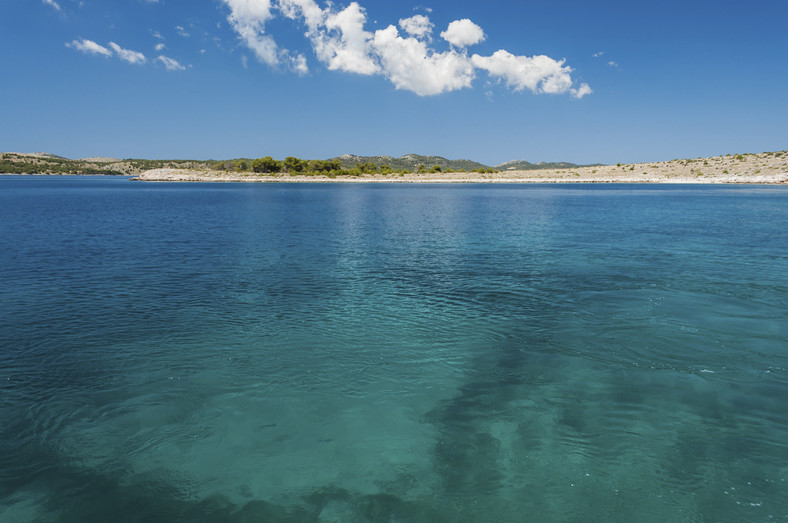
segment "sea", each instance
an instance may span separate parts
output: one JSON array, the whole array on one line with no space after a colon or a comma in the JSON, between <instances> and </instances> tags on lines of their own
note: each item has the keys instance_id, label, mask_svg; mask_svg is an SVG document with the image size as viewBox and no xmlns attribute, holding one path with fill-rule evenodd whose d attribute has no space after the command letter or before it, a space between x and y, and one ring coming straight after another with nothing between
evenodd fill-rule
<instances>
[{"instance_id":1,"label":"sea","mask_svg":"<svg viewBox=\"0 0 788 523\"><path fill-rule=\"evenodd\" d=\"M0 522L549 522L788 521L788 187L747 185L353 184L147 183L121 177L0 176Z\"/></svg>"}]
</instances>

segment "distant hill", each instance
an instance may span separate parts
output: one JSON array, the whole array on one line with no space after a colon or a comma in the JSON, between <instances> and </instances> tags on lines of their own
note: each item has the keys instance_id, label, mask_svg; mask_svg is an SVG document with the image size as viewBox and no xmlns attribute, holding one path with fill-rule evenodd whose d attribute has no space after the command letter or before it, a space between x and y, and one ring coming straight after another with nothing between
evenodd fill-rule
<instances>
[{"instance_id":1,"label":"distant hill","mask_svg":"<svg viewBox=\"0 0 788 523\"><path fill-rule=\"evenodd\" d=\"M123 160L109 157L90 157L88 158L82 158L78 160L83 162L102 163L113 163L120 162Z\"/></svg>"},{"instance_id":2,"label":"distant hill","mask_svg":"<svg viewBox=\"0 0 788 523\"><path fill-rule=\"evenodd\" d=\"M343 168L351 168L362 163L373 163L377 165L388 165L394 170L406 169L413 172L419 165L423 165L428 169L435 165L439 165L444 172L461 170L470 171L476 169L488 169L486 165L466 159L452 160L439 156L429 156L414 154L407 154L398 158L386 155L378 156L361 156L350 154L345 154L335 158L341 161Z\"/></svg>"},{"instance_id":3,"label":"distant hill","mask_svg":"<svg viewBox=\"0 0 788 523\"><path fill-rule=\"evenodd\" d=\"M54 159L67 160L67 158L53 154L49 153L41 152L36 152L32 153L5 153L8 154L15 155L19 157L40 158Z\"/></svg>"},{"instance_id":4,"label":"distant hill","mask_svg":"<svg viewBox=\"0 0 788 523\"><path fill-rule=\"evenodd\" d=\"M495 169L502 171L521 170L557 169L567 169L581 167L597 166L602 164L596 164L580 165L567 162L543 162L533 163L523 160L516 160L503 163L496 166Z\"/></svg>"},{"instance_id":5,"label":"distant hill","mask_svg":"<svg viewBox=\"0 0 788 523\"><path fill-rule=\"evenodd\" d=\"M335 158L341 161L343 168L351 168L362 163L373 163L377 165L389 165L393 170L405 169L413 171L422 163L427 169L438 164L444 172L461 170L468 171L492 168L502 171L515 170L560 169L566 169L584 166L595 166L601 164L585 165L579 165L567 162L543 162L533 163L523 160L509 161L493 167L475 161L463 159L452 160L439 156L429 156L414 154L408 154L397 158L385 155L377 156L361 156L350 154L345 154Z\"/></svg>"},{"instance_id":6,"label":"distant hill","mask_svg":"<svg viewBox=\"0 0 788 523\"><path fill-rule=\"evenodd\" d=\"M134 175L150 169L165 168L208 169L208 162L185 160L155 160L133 159L120 160L111 158L99 157L74 160L48 153L0 153L0 173L9 174L77 174L94 175L98 174L109 175Z\"/></svg>"},{"instance_id":7,"label":"distant hill","mask_svg":"<svg viewBox=\"0 0 788 523\"><path fill-rule=\"evenodd\" d=\"M235 163L239 160L244 160L250 166L252 159L219 160L221 161L120 159L99 156L80 159L70 159L50 153L0 153L0 173L21 174L94 174L135 175L150 169L166 168L203 170L207 169L234 170ZM438 164L443 172L462 171L475 171L493 169L501 171L551 169L568 169L585 166L566 162L545 162L533 163L523 160L506 162L493 167L467 159L449 159L439 156L407 154L398 158L386 155L374 156L362 156L351 154L345 154L331 159L340 161L343 168L350 169L360 164L371 163L379 167L387 165L394 171L402 170L415 171L422 164L427 170Z\"/></svg>"}]
</instances>

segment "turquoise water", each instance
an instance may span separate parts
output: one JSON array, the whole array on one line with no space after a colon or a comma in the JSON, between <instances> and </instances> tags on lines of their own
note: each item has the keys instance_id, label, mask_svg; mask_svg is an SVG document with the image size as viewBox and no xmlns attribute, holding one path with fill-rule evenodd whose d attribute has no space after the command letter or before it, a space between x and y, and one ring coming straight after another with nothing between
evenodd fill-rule
<instances>
[{"instance_id":1,"label":"turquoise water","mask_svg":"<svg viewBox=\"0 0 788 523\"><path fill-rule=\"evenodd\" d=\"M788 520L788 187L752 186L361 185L143 184L117 178L0 177L0 521L97 521L761 521Z\"/></svg>"}]
</instances>

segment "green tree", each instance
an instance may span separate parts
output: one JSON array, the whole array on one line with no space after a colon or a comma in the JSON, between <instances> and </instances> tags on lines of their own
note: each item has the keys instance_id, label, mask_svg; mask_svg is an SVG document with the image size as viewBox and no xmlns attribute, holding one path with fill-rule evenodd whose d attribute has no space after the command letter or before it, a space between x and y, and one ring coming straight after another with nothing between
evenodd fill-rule
<instances>
[{"instance_id":1,"label":"green tree","mask_svg":"<svg viewBox=\"0 0 788 523\"><path fill-rule=\"evenodd\" d=\"M308 162L307 171L314 173L320 173L334 171L338 171L342 168L340 160L336 159L332 160L312 160Z\"/></svg>"},{"instance_id":2,"label":"green tree","mask_svg":"<svg viewBox=\"0 0 788 523\"><path fill-rule=\"evenodd\" d=\"M247 171L248 169L248 165L246 161L247 160L240 160L236 162L235 163L235 170L239 172Z\"/></svg>"},{"instance_id":3,"label":"green tree","mask_svg":"<svg viewBox=\"0 0 788 523\"><path fill-rule=\"evenodd\" d=\"M306 171L308 166L308 162L300 159L296 157L289 156L284 159L284 170L289 173L298 173Z\"/></svg>"},{"instance_id":4,"label":"green tree","mask_svg":"<svg viewBox=\"0 0 788 523\"><path fill-rule=\"evenodd\" d=\"M436 164L431 167L429 171L431 173L437 173L442 172L442 168L438 165Z\"/></svg>"},{"instance_id":5,"label":"green tree","mask_svg":"<svg viewBox=\"0 0 788 523\"><path fill-rule=\"evenodd\" d=\"M377 165L371 162L365 162L357 165L356 167L361 173L366 174L372 174L377 173L378 169Z\"/></svg>"},{"instance_id":6,"label":"green tree","mask_svg":"<svg viewBox=\"0 0 788 523\"><path fill-rule=\"evenodd\" d=\"M252 168L254 172L259 173L279 173L282 169L282 163L273 159L270 155L265 157L253 160L252 164Z\"/></svg>"}]
</instances>

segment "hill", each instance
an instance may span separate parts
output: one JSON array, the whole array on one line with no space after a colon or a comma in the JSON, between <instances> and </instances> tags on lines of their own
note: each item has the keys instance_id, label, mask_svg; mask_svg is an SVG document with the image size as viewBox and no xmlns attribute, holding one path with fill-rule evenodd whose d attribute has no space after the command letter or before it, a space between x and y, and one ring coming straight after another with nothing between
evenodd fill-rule
<instances>
[{"instance_id":1,"label":"hill","mask_svg":"<svg viewBox=\"0 0 788 523\"><path fill-rule=\"evenodd\" d=\"M133 159L120 160L111 158L99 157L74 160L47 153L0 153L0 173L11 174L61 174L108 175L134 175L150 169L165 168L180 168L193 169L208 168L208 162L204 162L189 160L155 160Z\"/></svg>"},{"instance_id":2,"label":"hill","mask_svg":"<svg viewBox=\"0 0 788 523\"><path fill-rule=\"evenodd\" d=\"M363 163L372 163L376 165L388 165L394 170L405 169L409 171L415 171L419 165L424 165L427 169L437 164L443 172L463 170L468 171L490 168L483 164L466 159L452 160L439 156L429 156L414 154L407 154L398 158L384 155L380 156L361 156L350 154L345 154L335 158L341 161L343 168L351 168Z\"/></svg>"},{"instance_id":3,"label":"hill","mask_svg":"<svg viewBox=\"0 0 788 523\"><path fill-rule=\"evenodd\" d=\"M566 169L551 168L476 172L382 172L374 174L346 170L342 173L313 173L305 174L240 172L229 170L210 170L160 169L145 172L135 179L149 181L220 182L297 182L432 183L674 183L775 184L788 184L788 150L755 154L728 154L723 156L636 164L624 164L578 167Z\"/></svg>"},{"instance_id":4,"label":"hill","mask_svg":"<svg viewBox=\"0 0 788 523\"><path fill-rule=\"evenodd\" d=\"M535 170L552 169L568 169L580 167L592 167L602 165L600 164L590 164L580 165L567 162L543 162L533 163L523 160L516 160L503 163L495 166L495 170L506 171Z\"/></svg>"}]
</instances>

